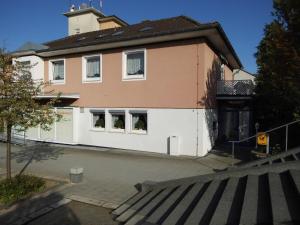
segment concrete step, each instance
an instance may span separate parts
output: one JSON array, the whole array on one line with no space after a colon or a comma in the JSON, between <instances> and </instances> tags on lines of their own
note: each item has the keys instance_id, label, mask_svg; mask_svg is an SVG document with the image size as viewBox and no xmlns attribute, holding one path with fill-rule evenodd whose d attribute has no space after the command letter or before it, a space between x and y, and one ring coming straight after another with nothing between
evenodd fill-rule
<instances>
[{"instance_id":1,"label":"concrete step","mask_svg":"<svg viewBox=\"0 0 300 225\"><path fill-rule=\"evenodd\" d=\"M151 224L158 224L162 222L169 214L173 208L175 208L178 203L179 203L181 199L185 194L186 190L187 192L190 185L184 184L179 187L169 196L167 200L162 203L160 207L157 208L155 212L151 215L149 217L146 221L146 223Z\"/></svg>"}]
</instances>

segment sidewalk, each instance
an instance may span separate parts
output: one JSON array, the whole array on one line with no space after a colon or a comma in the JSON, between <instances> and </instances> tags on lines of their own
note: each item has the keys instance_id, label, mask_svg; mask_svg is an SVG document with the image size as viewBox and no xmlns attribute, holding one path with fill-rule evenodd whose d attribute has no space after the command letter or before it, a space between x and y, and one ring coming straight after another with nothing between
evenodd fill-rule
<instances>
[{"instance_id":1,"label":"sidewalk","mask_svg":"<svg viewBox=\"0 0 300 225\"><path fill-rule=\"evenodd\" d=\"M97 148L98 151L91 150L75 147L38 145L34 147L27 147L13 146L12 151L13 160L12 165L13 170L17 172L27 165L25 172L34 174L40 176L50 177L68 180L70 167L84 167L84 180L81 184L70 185L60 192L66 197L87 199L100 203L112 208L123 202L129 197L136 193L135 185L146 180L156 181L160 181L198 175L210 173L214 173L214 169L223 169L229 166L232 162L230 158L218 155L210 155L201 158L183 157L170 157L165 155L119 150L104 148ZM5 144L0 143L0 172L5 166Z\"/></svg>"}]
</instances>

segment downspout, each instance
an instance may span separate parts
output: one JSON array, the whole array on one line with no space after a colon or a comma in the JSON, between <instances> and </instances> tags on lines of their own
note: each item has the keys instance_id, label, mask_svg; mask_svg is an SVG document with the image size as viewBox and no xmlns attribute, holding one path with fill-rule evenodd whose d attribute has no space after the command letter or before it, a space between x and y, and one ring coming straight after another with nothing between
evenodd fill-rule
<instances>
[{"instance_id":1,"label":"downspout","mask_svg":"<svg viewBox=\"0 0 300 225\"><path fill-rule=\"evenodd\" d=\"M199 112L198 108L199 102L199 44L197 44L197 60L196 71L197 79L196 88L197 86L196 95L196 126L196 156L200 155L199 154L199 150L198 152L199 146Z\"/></svg>"}]
</instances>

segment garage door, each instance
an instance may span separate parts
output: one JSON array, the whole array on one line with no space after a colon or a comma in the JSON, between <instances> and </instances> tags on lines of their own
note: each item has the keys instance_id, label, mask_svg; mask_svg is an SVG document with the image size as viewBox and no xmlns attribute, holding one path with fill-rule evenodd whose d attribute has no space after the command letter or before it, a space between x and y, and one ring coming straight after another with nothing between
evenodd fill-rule
<instances>
[{"instance_id":1,"label":"garage door","mask_svg":"<svg viewBox=\"0 0 300 225\"><path fill-rule=\"evenodd\" d=\"M71 143L73 142L73 110L71 109L57 109L57 113L61 114L63 116L61 120L60 121L56 123L56 141L60 142Z\"/></svg>"},{"instance_id":2,"label":"garage door","mask_svg":"<svg viewBox=\"0 0 300 225\"><path fill-rule=\"evenodd\" d=\"M71 108L57 108L57 114L58 112L61 116L62 114L62 119L58 122L56 122L52 125L50 130L43 130L39 128L30 128L27 132L27 138L30 139L45 141L50 142L68 143L72 143L73 141L73 109Z\"/></svg>"}]
</instances>

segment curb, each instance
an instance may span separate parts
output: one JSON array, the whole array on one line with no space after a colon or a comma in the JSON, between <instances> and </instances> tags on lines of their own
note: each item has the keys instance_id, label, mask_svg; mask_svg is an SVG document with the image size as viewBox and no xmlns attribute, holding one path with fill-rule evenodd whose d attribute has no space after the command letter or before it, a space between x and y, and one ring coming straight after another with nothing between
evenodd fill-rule
<instances>
[{"instance_id":1,"label":"curb","mask_svg":"<svg viewBox=\"0 0 300 225\"><path fill-rule=\"evenodd\" d=\"M66 198L63 199L46 207L40 209L26 216L22 217L13 223L12 225L22 225L35 219L44 215L45 214L49 213L49 212L58 208L71 202L71 200Z\"/></svg>"},{"instance_id":2,"label":"curb","mask_svg":"<svg viewBox=\"0 0 300 225\"><path fill-rule=\"evenodd\" d=\"M98 206L110 209L114 209L118 207L120 205L118 204L109 202L102 200L97 200L89 198L76 195L71 195L67 197L65 197L71 200L76 201L83 203L89 204L91 205Z\"/></svg>"}]
</instances>

